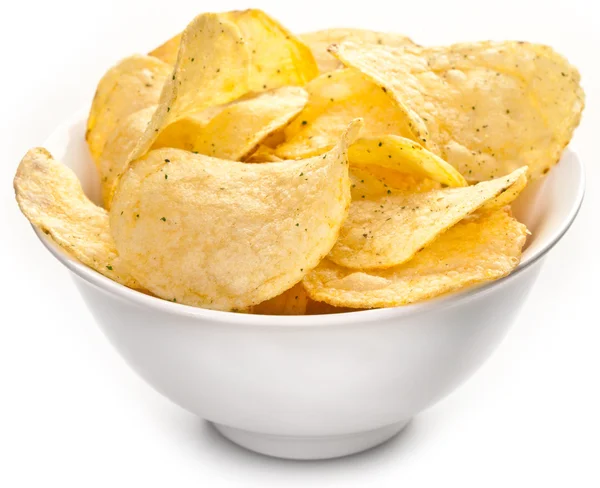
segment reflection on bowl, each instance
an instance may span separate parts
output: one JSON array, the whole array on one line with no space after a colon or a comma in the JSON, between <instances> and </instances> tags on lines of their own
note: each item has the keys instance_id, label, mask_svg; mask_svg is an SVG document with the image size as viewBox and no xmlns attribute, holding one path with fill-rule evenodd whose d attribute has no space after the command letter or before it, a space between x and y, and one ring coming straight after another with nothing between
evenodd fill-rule
<instances>
[{"instance_id":1,"label":"reflection on bowl","mask_svg":"<svg viewBox=\"0 0 600 488\"><path fill-rule=\"evenodd\" d=\"M269 455L299 459L331 458L357 452L377 445L399 432L413 416L443 398L474 372L497 347L522 306L540 270L545 256L572 224L583 198L584 178L582 166L575 155L568 151L546 179L528 186L514 206L515 216L533 232L526 246L521 264L510 276L488 284L421 303L398 308L361 311L333 315L288 317L249 315L192 308L151 297L122 286L76 262L53 245L40 231L38 235L54 256L71 271L79 291L106 336L134 370L155 389L184 408L214 423L225 436L245 447ZM76 171L88 196L98 203L99 189L96 173L85 143L85 112L59 128L45 145L54 156Z\"/></svg>"}]
</instances>

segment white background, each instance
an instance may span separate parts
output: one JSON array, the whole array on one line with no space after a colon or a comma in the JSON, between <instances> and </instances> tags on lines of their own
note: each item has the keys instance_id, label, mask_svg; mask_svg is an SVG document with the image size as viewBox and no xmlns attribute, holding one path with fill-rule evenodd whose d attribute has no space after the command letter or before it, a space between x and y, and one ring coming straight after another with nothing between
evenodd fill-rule
<instances>
[{"instance_id":1,"label":"white background","mask_svg":"<svg viewBox=\"0 0 600 488\"><path fill-rule=\"evenodd\" d=\"M0 316L0 487L104 487L205 486L209 487L382 486L459 486L463 487L528 486L600 487L600 323L599 316L600 134L600 23L591 1L477 0L329 2L289 1L255 2L149 1L104 0L100 2L57 0L11 2L0 14L1 65L0 88L0 198L1 202L0 281L2 306ZM316 463L284 462L256 455L233 446L199 420L160 397L132 373L105 340L74 289L66 270L44 249L15 205L11 183L17 164L29 147L41 144L57 124L91 100L97 81L109 66L129 53L145 52L182 28L197 12L261 6L296 32L332 26L354 26L403 32L423 45L482 39L521 39L552 44L582 70L588 105L572 146L587 165L588 182L586 200L574 227L552 253L515 327L492 359L461 389L416 419L401 436L374 451L340 460Z\"/></svg>"}]
</instances>

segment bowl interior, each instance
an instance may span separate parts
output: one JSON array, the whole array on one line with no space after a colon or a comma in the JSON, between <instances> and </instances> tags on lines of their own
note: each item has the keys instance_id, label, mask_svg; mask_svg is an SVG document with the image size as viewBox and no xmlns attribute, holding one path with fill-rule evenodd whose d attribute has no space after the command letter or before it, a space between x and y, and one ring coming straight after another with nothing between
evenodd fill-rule
<instances>
[{"instance_id":1,"label":"bowl interior","mask_svg":"<svg viewBox=\"0 0 600 488\"><path fill-rule=\"evenodd\" d=\"M550 249L566 231L574 219L583 199L584 187L584 178L583 169L575 153L567 149L563 155L559 164L555 166L545 178L529 184L513 205L513 211L516 218L527 225L532 234L527 241L521 262L517 270L526 266ZM87 109L79 112L71 119L57 128L44 145L54 157L72 169L78 177L87 196L97 204L101 203L99 178L85 140ZM81 275L97 274L102 281L102 276L92 271L60 251L39 231L38 236L51 251L56 255L73 271Z\"/></svg>"}]
</instances>

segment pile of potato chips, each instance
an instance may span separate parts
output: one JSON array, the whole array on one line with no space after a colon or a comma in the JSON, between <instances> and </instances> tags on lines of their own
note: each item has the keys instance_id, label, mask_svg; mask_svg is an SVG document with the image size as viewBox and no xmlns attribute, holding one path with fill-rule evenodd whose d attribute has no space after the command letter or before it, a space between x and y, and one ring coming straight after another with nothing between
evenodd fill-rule
<instances>
[{"instance_id":1,"label":"pile of potato chips","mask_svg":"<svg viewBox=\"0 0 600 488\"><path fill-rule=\"evenodd\" d=\"M89 115L86 138L101 179L104 208L89 202L74 174L42 148L31 149L20 163L14 182L18 204L28 219L77 260L119 283L173 302L214 309L265 314L310 314L405 305L508 275L518 265L528 230L511 215L510 205L530 180L543 176L559 159L580 119L585 100L577 70L549 47L521 42L484 42L431 48L417 45L405 36L354 29L336 29L295 36L261 10L200 14L183 31L149 54L128 57L109 70L99 83Z\"/></svg>"}]
</instances>

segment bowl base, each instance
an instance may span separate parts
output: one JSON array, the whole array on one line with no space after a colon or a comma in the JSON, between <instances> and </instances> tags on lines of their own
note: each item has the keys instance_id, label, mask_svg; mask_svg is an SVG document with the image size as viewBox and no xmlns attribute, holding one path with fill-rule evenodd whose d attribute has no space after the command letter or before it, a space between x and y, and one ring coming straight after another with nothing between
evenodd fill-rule
<instances>
[{"instance_id":1,"label":"bowl base","mask_svg":"<svg viewBox=\"0 0 600 488\"><path fill-rule=\"evenodd\" d=\"M225 437L231 441L249 450L270 456L287 459L306 460L329 459L354 454L369 449L387 441L397 434L409 423L410 419L382 427L374 430L349 434L333 436L281 436L252 432L214 423L214 427Z\"/></svg>"}]
</instances>

